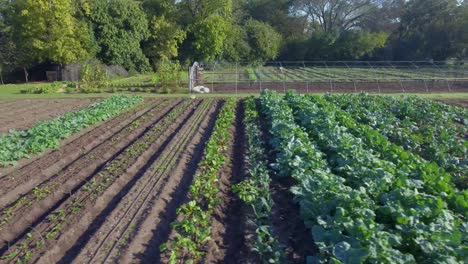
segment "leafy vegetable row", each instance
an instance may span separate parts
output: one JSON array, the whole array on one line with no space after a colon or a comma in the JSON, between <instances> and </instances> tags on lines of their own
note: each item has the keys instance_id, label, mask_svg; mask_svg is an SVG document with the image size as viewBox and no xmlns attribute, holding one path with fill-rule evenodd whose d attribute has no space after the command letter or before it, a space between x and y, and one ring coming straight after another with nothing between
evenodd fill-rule
<instances>
[{"instance_id":1,"label":"leafy vegetable row","mask_svg":"<svg viewBox=\"0 0 468 264\"><path fill-rule=\"evenodd\" d=\"M319 106L322 111L328 113L330 117L334 117L339 124L346 127L355 137L362 139L366 148L371 149L382 158L395 164L397 168L397 171L408 178L416 181L420 181L420 186L424 192L432 195L439 196L456 212L463 214L466 218L468 214L468 189L461 193L451 181L451 175L438 166L437 164L428 162L417 155L406 151L401 147L392 143L378 131L366 125L358 124L350 114L329 103L324 99L320 97L311 97L311 100Z\"/></svg>"},{"instance_id":2,"label":"leafy vegetable row","mask_svg":"<svg viewBox=\"0 0 468 264\"><path fill-rule=\"evenodd\" d=\"M255 99L252 97L245 100L245 115L244 120L247 142L247 148L246 161L248 164L248 178L242 182L233 186L234 192L247 204L251 206L254 217L253 221L256 228L256 232L255 247L251 250L256 251L262 263L281 263L284 256L278 240L273 233L271 226L270 216L274 203L270 191L270 180L265 147L259 123L259 116L256 107Z\"/></svg>"},{"instance_id":3,"label":"leafy vegetable row","mask_svg":"<svg viewBox=\"0 0 468 264\"><path fill-rule=\"evenodd\" d=\"M124 174L125 170L133 164L158 138L169 126L175 122L183 112L187 110L192 101L190 100L184 100L165 116L158 124L154 126L141 137L130 145L83 186L74 193L70 193L70 197L62 206L51 211L46 220L33 227L35 231L28 234L20 240L9 246L8 250L1 259L11 262L25 263L45 249L46 243L52 243L53 239L58 238L74 218L79 217L81 213L85 210L86 205L95 200L110 186L120 177ZM4 211L6 218L2 216L0 224L4 224L4 221L10 221L12 215L8 212ZM38 191L44 194L44 198L48 195L50 190L46 187ZM19 200L23 203L27 201ZM167 101L162 104L170 103Z\"/></svg>"},{"instance_id":4,"label":"leafy vegetable row","mask_svg":"<svg viewBox=\"0 0 468 264\"><path fill-rule=\"evenodd\" d=\"M228 143L232 137L229 129L233 122L235 115L236 100L232 99L228 99L219 114L216 121L213 133L207 143L205 148L204 159L199 165L199 171L196 176L194 181L190 187L189 193L191 200L179 208L177 212L182 214L182 218L172 224L176 232L175 238L171 243L161 245L161 251L168 249L171 251L170 256L170 263L176 263L179 259L192 260L197 260L203 255L202 248L206 242L211 239L211 220L215 207L221 202L217 196L220 190L220 186L218 178L218 173L225 164L225 152L228 148Z\"/></svg>"},{"instance_id":5,"label":"leafy vegetable row","mask_svg":"<svg viewBox=\"0 0 468 264\"><path fill-rule=\"evenodd\" d=\"M61 140L87 127L116 116L129 108L142 101L140 96L119 95L113 96L102 101L89 106L81 110L73 112L69 112L64 115L48 121L40 122L30 129L25 131L12 131L4 136L0 137L0 166L15 165L18 160L22 158L28 158L30 154L38 154L50 148L57 148Z\"/></svg>"},{"instance_id":6,"label":"leafy vegetable row","mask_svg":"<svg viewBox=\"0 0 468 264\"><path fill-rule=\"evenodd\" d=\"M374 150L364 144L363 140L354 136L344 127L340 125L332 108L322 108L305 97L289 92L287 98L289 104L294 110L296 119L310 134L317 141L319 146L327 153L329 162L335 172L345 178L345 184L353 189L366 193L371 198L368 202L377 222L383 226L383 230L393 235L392 245L404 253L412 255L417 262L431 261L441 263L456 263L462 261L465 248L463 238L467 235L466 224L462 215L458 215L449 210L444 198L446 194L434 195L426 193L425 189L438 188L437 182L432 182L423 177L419 178L415 176L404 167L382 159Z\"/></svg>"},{"instance_id":7,"label":"leafy vegetable row","mask_svg":"<svg viewBox=\"0 0 468 264\"><path fill-rule=\"evenodd\" d=\"M416 97L404 97L400 99L389 97L378 97L362 94L358 96L349 95L335 96L326 96L327 100L333 102L354 116L358 122L369 125L378 130L391 141L428 160L433 161L450 172L456 173L455 182L460 183L462 187L467 187L460 178L468 168L468 144L464 138L465 133L468 128L468 111Z\"/></svg>"},{"instance_id":8,"label":"leafy vegetable row","mask_svg":"<svg viewBox=\"0 0 468 264\"><path fill-rule=\"evenodd\" d=\"M357 263L362 262L387 263L410 263L415 261L413 257L398 250L401 238L397 235L384 231L384 225L377 223L374 202L364 188L354 189L345 184L345 179L331 172L322 152L311 142L308 135L295 122L292 110L277 92L264 91L260 97L262 113L266 116L272 138L270 145L277 154L274 166L280 175L291 177L296 181L296 185L291 189L300 206L301 216L307 228L311 230L315 241L320 251L319 256L308 256L309 263L320 263L324 262L339 263Z\"/></svg>"}]
</instances>

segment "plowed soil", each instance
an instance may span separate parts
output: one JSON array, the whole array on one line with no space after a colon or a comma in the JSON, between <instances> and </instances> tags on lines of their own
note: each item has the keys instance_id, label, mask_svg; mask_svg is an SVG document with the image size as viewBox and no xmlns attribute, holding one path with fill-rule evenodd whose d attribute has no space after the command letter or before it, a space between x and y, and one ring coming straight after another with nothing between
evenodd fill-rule
<instances>
[{"instance_id":1,"label":"plowed soil","mask_svg":"<svg viewBox=\"0 0 468 264\"><path fill-rule=\"evenodd\" d=\"M16 100L12 101L6 100L0 100L0 135L6 133L11 129L20 130L25 130L32 127L35 124L40 121L51 119L70 111L76 111L96 101L96 99L56 99L52 100L33 99L29 100Z\"/></svg>"},{"instance_id":2,"label":"plowed soil","mask_svg":"<svg viewBox=\"0 0 468 264\"><path fill-rule=\"evenodd\" d=\"M213 131L216 118L223 104L223 100L211 99L201 100L163 99L148 101L104 123L81 132L62 142L60 148L28 160L23 160L15 168L3 168L0 172L0 263L107 263L111 262L132 263L137 262L154 263L159 261L159 246L168 240L171 224L177 215L176 210L187 198L188 190L203 155L205 144ZM240 130L232 128L236 136L235 147L227 154L237 156L223 172L223 190L228 196L226 208L227 213L240 206L228 187L241 178L241 166L237 162L242 159L241 146L243 141ZM234 234L235 219L225 219L221 224L218 242L224 244L222 237ZM224 245L223 257L232 256L233 251ZM242 246L242 240L236 240L233 250ZM225 220L227 227L222 227Z\"/></svg>"}]
</instances>

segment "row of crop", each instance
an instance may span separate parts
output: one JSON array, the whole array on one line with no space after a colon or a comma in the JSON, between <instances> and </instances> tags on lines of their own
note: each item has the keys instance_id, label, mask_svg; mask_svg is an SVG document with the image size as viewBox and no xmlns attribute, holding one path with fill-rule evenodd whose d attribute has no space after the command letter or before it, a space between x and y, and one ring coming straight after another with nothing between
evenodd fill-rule
<instances>
[{"instance_id":1,"label":"row of crop","mask_svg":"<svg viewBox=\"0 0 468 264\"><path fill-rule=\"evenodd\" d=\"M321 111L327 114L342 126L346 127L351 134L363 140L364 145L367 149L371 149L382 158L395 164L397 169L396 172L412 180L421 181L420 187L424 192L432 195L439 196L449 205L450 209L458 213L468 216L468 202L464 196L468 196L468 191L460 192L451 181L451 175L434 163L428 162L417 155L406 151L400 146L392 143L377 130L365 125L357 123L351 115L328 102L323 97L310 97L311 101L318 105Z\"/></svg>"},{"instance_id":2,"label":"row of crop","mask_svg":"<svg viewBox=\"0 0 468 264\"><path fill-rule=\"evenodd\" d=\"M14 215L24 212L30 208L35 202L39 202L49 196L49 194L57 192L58 189L62 187L59 181L50 182L46 181L37 186L32 190L23 194L21 198L10 204L2 208L2 214L0 214L0 232ZM110 144L117 142L124 136L128 135L137 129L140 124L148 122L153 116L150 114L145 114L137 119L132 125L127 126L117 134L113 135L110 139L111 140ZM143 103L132 110L134 111L138 111L138 109L142 109L152 104L149 102L147 103ZM162 101L157 107L158 110L164 109L165 106L169 104L170 101ZM61 174L63 173L56 174L54 178L58 179L68 172Z\"/></svg>"},{"instance_id":3,"label":"row of crop","mask_svg":"<svg viewBox=\"0 0 468 264\"><path fill-rule=\"evenodd\" d=\"M401 238L397 235L384 231L384 226L376 222L376 215L373 209L375 204L364 189L353 189L345 184L346 180L332 172L324 158L324 154L311 142L308 135L295 122L292 110L279 94L269 91L264 91L260 97L262 113L266 116L272 139L269 144L276 153L276 162L274 166L280 176L291 177L295 180L295 186L291 189L300 207L301 215L306 227L312 231L314 240L320 251L319 256L308 256L308 263L318 263L324 261L331 263L358 263L362 262L377 263L409 263L414 262L413 257L398 250Z\"/></svg>"},{"instance_id":4,"label":"row of crop","mask_svg":"<svg viewBox=\"0 0 468 264\"><path fill-rule=\"evenodd\" d=\"M228 148L228 142L232 139L232 134L229 129L233 122L235 116L236 100L232 99L228 99L225 103L217 118L213 132L205 147L204 159L199 165L199 170L189 190L190 201L180 207L177 212L182 215L181 219L175 221L172 225L176 233L174 240L172 242L163 244L160 246L161 251L170 250L170 263L176 263L179 259L192 260L196 260L203 256L202 248L207 241L211 239L211 222L215 207L221 202L217 196L221 187L218 178L218 173L225 164L226 158L224 153Z\"/></svg>"},{"instance_id":5,"label":"row of crop","mask_svg":"<svg viewBox=\"0 0 468 264\"><path fill-rule=\"evenodd\" d=\"M69 112L64 115L57 118L39 123L27 131L12 131L4 136L0 137L0 166L15 165L17 160L29 157L30 154L38 154L49 148L55 148L59 146L60 140L66 138L75 133L87 127L115 116L143 100L140 96L134 96L120 95L111 97L75 112Z\"/></svg>"},{"instance_id":6,"label":"row of crop","mask_svg":"<svg viewBox=\"0 0 468 264\"><path fill-rule=\"evenodd\" d=\"M195 109L189 120L184 125L175 138L171 139L170 146L174 146L168 151L164 151L146 171L144 177L140 178L141 184L134 185L135 189L131 195L130 202L125 205L127 209L121 219L122 220L127 216L132 216L130 221L122 221L111 229L113 230L108 230L107 236L103 235L95 238L100 242L99 247L93 248L92 253L88 252L90 258L88 263L106 263L111 262L118 257L136 233L141 214L145 214L145 204L150 202L152 196L160 186L160 181L167 176L177 163L182 152L186 149L188 144L192 138L193 134L197 132L194 128L198 127L205 117L211 106L213 106L213 99L204 99ZM99 253L105 253L104 257ZM138 189L135 185L139 185ZM109 234L112 234L112 239Z\"/></svg>"},{"instance_id":7,"label":"row of crop","mask_svg":"<svg viewBox=\"0 0 468 264\"><path fill-rule=\"evenodd\" d=\"M363 139L356 137L337 121L336 114L332 108L322 108L305 97L290 92L287 96L287 101L294 111L295 118L310 134L327 154L328 160L335 173L342 176L345 180L344 184L354 190L365 193L368 198L367 204L377 223L382 225L382 230L392 236L391 245L418 262L427 261L442 263L456 263L462 261L464 252L463 237L468 235L465 227L463 215L452 212L448 207L444 193L437 195L427 194L426 189L436 193L438 188L445 188L437 180L425 178L424 171L421 177L417 177L400 163L395 164L389 161L381 159L380 155L370 146L366 146ZM466 213L466 209L457 207L467 203L462 200L456 201L456 208ZM421 164L411 164L416 167Z\"/></svg>"},{"instance_id":8,"label":"row of crop","mask_svg":"<svg viewBox=\"0 0 468 264\"><path fill-rule=\"evenodd\" d=\"M68 199L59 207L50 212L49 216L41 222L37 226L31 227L32 231L24 236L13 244L9 246L7 252L4 253L1 260L12 262L23 263L27 262L42 251L48 243L52 243L54 239L58 238L63 231L67 229L71 222L82 214L87 204L99 198L106 189L120 177L124 174L126 169L136 162L136 161L157 139L160 134L167 130L170 125L174 123L183 111L186 111L188 106L193 102L186 100L177 106L170 112L155 126L154 126L141 137L130 145L114 159L110 162L97 174L90 179L79 189L75 192L70 193Z\"/></svg>"},{"instance_id":9,"label":"row of crop","mask_svg":"<svg viewBox=\"0 0 468 264\"><path fill-rule=\"evenodd\" d=\"M255 98L248 98L245 102L245 115L244 120L247 142L246 162L248 163L248 178L240 183L233 186L233 190L239 197L243 201L252 208L253 224L254 222L256 235L252 250L257 253L262 263L281 263L284 256L278 240L272 229L270 217L274 203L271 196L270 187L271 180L269 175L268 164L268 160L266 154L265 144L263 140L259 122L259 116L256 110Z\"/></svg>"},{"instance_id":10,"label":"row of crop","mask_svg":"<svg viewBox=\"0 0 468 264\"><path fill-rule=\"evenodd\" d=\"M428 160L433 161L448 171L458 175L454 179L459 185L464 186L462 176L468 165L468 147L464 138L464 133L468 129L466 121L467 112L456 108L414 97L405 97L401 99L390 97L376 97L363 94L358 96L325 96L327 100L334 103L354 116L359 123L365 124L377 129L391 141Z\"/></svg>"},{"instance_id":11,"label":"row of crop","mask_svg":"<svg viewBox=\"0 0 468 264\"><path fill-rule=\"evenodd\" d=\"M25 211L29 209L35 202L39 202L44 199L50 194L56 192L61 186L60 180L55 179L53 182L47 181L42 183L29 192L23 194L21 198L10 204L2 208L2 214L0 214L0 232L14 215ZM138 126L133 125L127 126L122 130L122 134L115 135L111 137L112 142L119 141L122 135L127 135L138 128ZM144 115L137 120L139 121L133 122L138 124L143 123L152 118L152 115ZM143 103L133 109L133 111L137 111L143 109L151 104L150 102L146 103ZM168 101L163 101L158 107L162 108L170 102ZM56 176L60 177L62 174L57 174Z\"/></svg>"}]
</instances>

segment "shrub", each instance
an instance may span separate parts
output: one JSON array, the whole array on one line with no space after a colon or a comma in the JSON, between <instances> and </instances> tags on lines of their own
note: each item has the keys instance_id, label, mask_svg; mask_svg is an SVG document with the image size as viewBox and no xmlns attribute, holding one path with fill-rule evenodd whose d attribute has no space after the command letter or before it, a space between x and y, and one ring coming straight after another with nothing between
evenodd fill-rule
<instances>
[{"instance_id":1,"label":"shrub","mask_svg":"<svg viewBox=\"0 0 468 264\"><path fill-rule=\"evenodd\" d=\"M178 61L170 61L166 60L161 62L158 66L157 77L154 77L153 80L158 79L161 85L159 92L161 93L168 94L173 93L181 88L181 80L180 76L181 66Z\"/></svg>"},{"instance_id":2,"label":"shrub","mask_svg":"<svg viewBox=\"0 0 468 264\"><path fill-rule=\"evenodd\" d=\"M82 90L88 88L107 88L109 85L109 76L107 70L104 65L103 65L97 61L93 61L83 65L81 71L81 76L80 87Z\"/></svg>"},{"instance_id":3,"label":"shrub","mask_svg":"<svg viewBox=\"0 0 468 264\"><path fill-rule=\"evenodd\" d=\"M60 90L60 85L56 83L50 85L41 87L35 87L24 89L23 89L19 92L22 94L50 94L58 92L59 88Z\"/></svg>"}]
</instances>

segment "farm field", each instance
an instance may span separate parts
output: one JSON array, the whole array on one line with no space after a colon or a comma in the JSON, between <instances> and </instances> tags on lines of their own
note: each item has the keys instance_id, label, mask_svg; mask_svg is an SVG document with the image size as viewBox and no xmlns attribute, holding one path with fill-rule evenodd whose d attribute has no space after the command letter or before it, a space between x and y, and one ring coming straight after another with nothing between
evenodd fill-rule
<instances>
[{"instance_id":1,"label":"farm field","mask_svg":"<svg viewBox=\"0 0 468 264\"><path fill-rule=\"evenodd\" d=\"M403 93L463 93L468 91L468 77L465 66L447 65L430 65L405 62L401 65L397 62L346 62L309 62L299 63L278 62L257 66L251 66L239 64L217 63L205 65L198 77L196 85L204 85L216 93L228 94L233 93L258 93L266 88L281 92L292 89L304 93L324 92L335 93L355 93L362 92L380 94Z\"/></svg>"},{"instance_id":2,"label":"farm field","mask_svg":"<svg viewBox=\"0 0 468 264\"><path fill-rule=\"evenodd\" d=\"M441 67L427 67L409 66L397 68L391 65L375 66L375 67L368 65L360 66L352 65L348 67L344 65L337 66L333 65L328 66L320 65L313 66L283 65L279 64L275 66L238 66L237 68L231 65L228 66L220 65L209 68L204 72L206 82L220 82L247 81L252 81L275 82L275 81L288 82L306 81L313 82L326 82L332 80L335 82L348 82L352 81L359 82L363 82L371 80L377 80L381 82L406 81L406 80L423 79L427 80L464 79L468 78L466 68L461 66L457 67L439 66Z\"/></svg>"},{"instance_id":3,"label":"farm field","mask_svg":"<svg viewBox=\"0 0 468 264\"><path fill-rule=\"evenodd\" d=\"M21 100L9 101L0 100L0 112L2 113L0 116L0 135L6 133L9 129L24 130L31 128L37 122L55 117L63 114L69 111L72 111L80 109L90 104L96 100L90 99L71 99L49 100L30 100L25 99Z\"/></svg>"},{"instance_id":4,"label":"farm field","mask_svg":"<svg viewBox=\"0 0 468 264\"><path fill-rule=\"evenodd\" d=\"M330 95L300 95L292 91L284 95L266 89L258 98L144 98L134 95L119 95L97 100L85 99L67 106L60 117L44 116L41 123L24 125L25 131L6 133L0 137L0 235L0 263L187 263L318 263L322 261L340 263L463 263L466 259L468 216L468 113L466 109L414 96ZM27 101L1 101L0 106L7 108Z\"/></svg>"}]
</instances>

